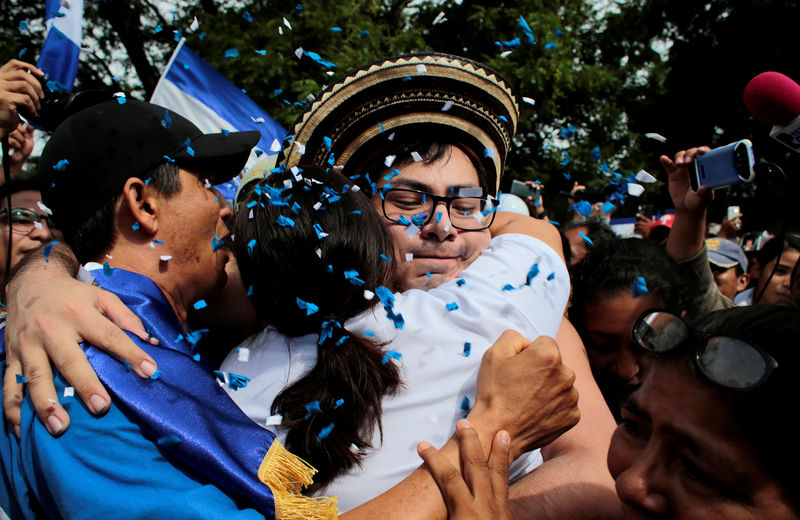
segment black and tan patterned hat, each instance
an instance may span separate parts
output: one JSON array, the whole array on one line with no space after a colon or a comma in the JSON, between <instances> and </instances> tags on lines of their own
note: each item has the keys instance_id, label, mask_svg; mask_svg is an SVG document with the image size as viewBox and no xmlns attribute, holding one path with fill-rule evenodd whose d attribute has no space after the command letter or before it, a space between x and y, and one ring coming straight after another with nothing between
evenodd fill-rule
<instances>
[{"instance_id":1,"label":"black and tan patterned hat","mask_svg":"<svg viewBox=\"0 0 800 520\"><path fill-rule=\"evenodd\" d=\"M289 168L311 163L323 167L330 165L344 168L346 174L363 173L357 170L373 159L395 132L413 133L418 129L428 135L440 135L467 148L483 164L487 174L487 189L493 194L497 193L499 182L518 122L519 108L517 98L508 82L495 71L480 63L458 56L434 53L401 56L383 60L346 75L324 90L321 96L297 120L291 131L293 139L287 143L278 160Z\"/></svg>"}]
</instances>

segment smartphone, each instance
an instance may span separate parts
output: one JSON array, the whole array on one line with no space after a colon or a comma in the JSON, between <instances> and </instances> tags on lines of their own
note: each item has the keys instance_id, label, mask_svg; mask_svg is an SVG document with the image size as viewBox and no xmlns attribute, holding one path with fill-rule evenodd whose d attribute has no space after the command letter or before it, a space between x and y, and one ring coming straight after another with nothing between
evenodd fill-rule
<instances>
[{"instance_id":1,"label":"smartphone","mask_svg":"<svg viewBox=\"0 0 800 520\"><path fill-rule=\"evenodd\" d=\"M702 186L707 186L713 189L721 188L752 181L754 177L754 159L751 140L744 139L725 146L713 149L702 155L696 156L694 160L694 170L690 174L690 184L693 191L697 191Z\"/></svg>"},{"instance_id":2,"label":"smartphone","mask_svg":"<svg viewBox=\"0 0 800 520\"><path fill-rule=\"evenodd\" d=\"M741 216L741 211L740 206L728 206L727 211L727 217L728 221L732 221L736 218Z\"/></svg>"},{"instance_id":3,"label":"smartphone","mask_svg":"<svg viewBox=\"0 0 800 520\"><path fill-rule=\"evenodd\" d=\"M528 184L524 182L516 180L512 180L511 189L510 193L516 195L526 200L529 196L535 201L539 198L539 189L533 185Z\"/></svg>"},{"instance_id":4,"label":"smartphone","mask_svg":"<svg viewBox=\"0 0 800 520\"><path fill-rule=\"evenodd\" d=\"M654 205L650 204L645 204L643 205L639 205L638 208L637 213L651 220L653 219L654 213Z\"/></svg>"}]
</instances>

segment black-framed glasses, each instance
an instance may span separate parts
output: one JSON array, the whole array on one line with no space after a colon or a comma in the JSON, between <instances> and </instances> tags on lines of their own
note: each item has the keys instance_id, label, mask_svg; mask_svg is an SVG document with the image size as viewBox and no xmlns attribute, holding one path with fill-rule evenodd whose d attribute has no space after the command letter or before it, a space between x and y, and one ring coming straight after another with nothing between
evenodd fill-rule
<instances>
[{"instance_id":1,"label":"black-framed glasses","mask_svg":"<svg viewBox=\"0 0 800 520\"><path fill-rule=\"evenodd\" d=\"M35 227L41 227L42 221L52 228L52 222L49 216L42 215L28 208L12 207L10 211L11 219L11 228L13 232L23 235L29 235ZM7 208L0 209L0 221L2 221L2 225L7 225L9 212Z\"/></svg>"},{"instance_id":2,"label":"black-framed glasses","mask_svg":"<svg viewBox=\"0 0 800 520\"><path fill-rule=\"evenodd\" d=\"M702 374L711 381L726 388L737 390L751 390L764 384L779 365L774 358L757 346L741 339L725 336L705 334L692 328L679 316L663 310L649 310L639 316L633 328L632 335L634 342L646 350L656 353L667 353L690 339L696 343L695 361Z\"/></svg>"},{"instance_id":3,"label":"black-framed glasses","mask_svg":"<svg viewBox=\"0 0 800 520\"><path fill-rule=\"evenodd\" d=\"M391 188L380 192L384 216L391 221L407 225L413 223L420 228L435 219L438 223L445 214L436 208L443 202L450 222L457 229L470 231L487 229L493 222L496 209L495 199L489 197L484 197L482 188L459 188L459 195L449 196L440 196L416 190L403 188Z\"/></svg>"}]
</instances>

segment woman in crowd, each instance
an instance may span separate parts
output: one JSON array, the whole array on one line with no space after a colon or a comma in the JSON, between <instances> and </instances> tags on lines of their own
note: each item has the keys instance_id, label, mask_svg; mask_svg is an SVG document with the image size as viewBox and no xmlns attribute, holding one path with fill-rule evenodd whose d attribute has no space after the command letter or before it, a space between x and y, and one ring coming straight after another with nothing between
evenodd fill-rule
<instances>
[{"instance_id":1,"label":"woman in crowd","mask_svg":"<svg viewBox=\"0 0 800 520\"><path fill-rule=\"evenodd\" d=\"M624 504L624 518L725 519L800 519L800 484L795 475L800 456L795 437L794 416L786 410L785 398L795 394L800 354L795 343L800 331L800 312L796 308L764 305L719 310L702 316L690 324L675 314L659 310L646 310L636 322L631 335L638 348L653 354L640 386L623 405L621 422L611 441L608 462L619 496ZM495 475L506 470L508 453L501 441L505 432L499 432L492 446L488 467L479 465L484 455L472 431L459 429L466 481L460 478L457 471L427 443L421 443L418 450L434 474L447 502L451 519L509 518L502 476Z\"/></svg>"}]
</instances>

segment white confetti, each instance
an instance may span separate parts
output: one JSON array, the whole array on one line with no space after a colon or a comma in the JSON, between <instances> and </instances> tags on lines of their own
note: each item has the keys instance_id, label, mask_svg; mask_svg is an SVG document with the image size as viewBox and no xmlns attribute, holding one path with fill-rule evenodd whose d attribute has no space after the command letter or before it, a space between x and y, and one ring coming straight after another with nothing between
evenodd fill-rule
<instances>
[{"instance_id":1,"label":"white confetti","mask_svg":"<svg viewBox=\"0 0 800 520\"><path fill-rule=\"evenodd\" d=\"M627 183L628 193L632 196L638 197L639 196L644 192L644 188L642 185L634 183Z\"/></svg>"},{"instance_id":2,"label":"white confetti","mask_svg":"<svg viewBox=\"0 0 800 520\"><path fill-rule=\"evenodd\" d=\"M387 168L392 166L396 157L395 155L389 155L385 157L384 163Z\"/></svg>"},{"instance_id":3,"label":"white confetti","mask_svg":"<svg viewBox=\"0 0 800 520\"><path fill-rule=\"evenodd\" d=\"M288 20L284 17L283 20L284 25L290 30L292 30L292 27Z\"/></svg>"},{"instance_id":4,"label":"white confetti","mask_svg":"<svg viewBox=\"0 0 800 520\"><path fill-rule=\"evenodd\" d=\"M654 183L657 179L642 168L635 176L638 181L645 183Z\"/></svg>"},{"instance_id":5,"label":"white confetti","mask_svg":"<svg viewBox=\"0 0 800 520\"><path fill-rule=\"evenodd\" d=\"M160 256L160 260L165 262L171 260L173 257L169 255L162 255L164 256Z\"/></svg>"},{"instance_id":6,"label":"white confetti","mask_svg":"<svg viewBox=\"0 0 800 520\"><path fill-rule=\"evenodd\" d=\"M503 51L500 55L501 58L504 58L511 54L514 51L510 50L505 50L507 51Z\"/></svg>"},{"instance_id":7,"label":"white confetti","mask_svg":"<svg viewBox=\"0 0 800 520\"><path fill-rule=\"evenodd\" d=\"M441 11L432 22L432 25L435 25L447 21L447 19L444 12L442 11Z\"/></svg>"},{"instance_id":8,"label":"white confetti","mask_svg":"<svg viewBox=\"0 0 800 520\"><path fill-rule=\"evenodd\" d=\"M290 170L295 180L295 181L299 182L303 180L303 178L299 171L301 171L297 166L293 166Z\"/></svg>"},{"instance_id":9,"label":"white confetti","mask_svg":"<svg viewBox=\"0 0 800 520\"><path fill-rule=\"evenodd\" d=\"M365 289L363 293L364 298L367 300L371 300L375 297L374 292Z\"/></svg>"},{"instance_id":10,"label":"white confetti","mask_svg":"<svg viewBox=\"0 0 800 520\"><path fill-rule=\"evenodd\" d=\"M322 207L322 203L318 201L318 202L315 203L313 207L314 210L318 210Z\"/></svg>"},{"instance_id":11,"label":"white confetti","mask_svg":"<svg viewBox=\"0 0 800 520\"><path fill-rule=\"evenodd\" d=\"M45 214L49 215L52 215L52 210L51 210L40 201L37 201L37 205L41 211L42 210Z\"/></svg>"},{"instance_id":12,"label":"white confetti","mask_svg":"<svg viewBox=\"0 0 800 520\"><path fill-rule=\"evenodd\" d=\"M274 139L270 147L270 151L273 152L280 152L281 148L280 140L279 142L278 138Z\"/></svg>"},{"instance_id":13,"label":"white confetti","mask_svg":"<svg viewBox=\"0 0 800 520\"><path fill-rule=\"evenodd\" d=\"M279 35L283 35L283 28L279 26L278 29L278 31Z\"/></svg>"},{"instance_id":14,"label":"white confetti","mask_svg":"<svg viewBox=\"0 0 800 520\"><path fill-rule=\"evenodd\" d=\"M318 257L320 258L322 257L322 253L321 248L319 248L315 250L315 251Z\"/></svg>"},{"instance_id":15,"label":"white confetti","mask_svg":"<svg viewBox=\"0 0 800 520\"><path fill-rule=\"evenodd\" d=\"M664 143L668 140L663 136L657 133L646 133L645 136L647 138L653 139L661 142Z\"/></svg>"},{"instance_id":16,"label":"white confetti","mask_svg":"<svg viewBox=\"0 0 800 520\"><path fill-rule=\"evenodd\" d=\"M193 32L197 30L199 27L199 23L196 17L194 17L193 22L190 24L189 31Z\"/></svg>"},{"instance_id":17,"label":"white confetti","mask_svg":"<svg viewBox=\"0 0 800 520\"><path fill-rule=\"evenodd\" d=\"M423 159L419 153L415 151L412 151L411 154L412 159L413 157L414 162L421 162Z\"/></svg>"},{"instance_id":18,"label":"white confetti","mask_svg":"<svg viewBox=\"0 0 800 520\"><path fill-rule=\"evenodd\" d=\"M485 156L493 159L497 157L497 151L496 149L492 147L488 147L485 151Z\"/></svg>"},{"instance_id":19,"label":"white confetti","mask_svg":"<svg viewBox=\"0 0 800 520\"><path fill-rule=\"evenodd\" d=\"M64 392L63 393L64 397L74 397L74 387L70 386L64 388Z\"/></svg>"},{"instance_id":20,"label":"white confetti","mask_svg":"<svg viewBox=\"0 0 800 520\"><path fill-rule=\"evenodd\" d=\"M405 230L405 234L410 237L416 236L420 231L420 230L421 229L414 224L412 223L407 226Z\"/></svg>"},{"instance_id":21,"label":"white confetti","mask_svg":"<svg viewBox=\"0 0 800 520\"><path fill-rule=\"evenodd\" d=\"M56 405L57 403L57 401L53 399L47 399L51 404Z\"/></svg>"},{"instance_id":22,"label":"white confetti","mask_svg":"<svg viewBox=\"0 0 800 520\"><path fill-rule=\"evenodd\" d=\"M406 253L405 257L405 261L409 262L413 260L414 256L413 253Z\"/></svg>"},{"instance_id":23,"label":"white confetti","mask_svg":"<svg viewBox=\"0 0 800 520\"><path fill-rule=\"evenodd\" d=\"M267 426L273 426L280 425L282 422L282 416L277 414L268 417L265 422L266 427Z\"/></svg>"},{"instance_id":24,"label":"white confetti","mask_svg":"<svg viewBox=\"0 0 800 520\"><path fill-rule=\"evenodd\" d=\"M251 120L256 124L263 124L265 121L266 120L262 117L254 118L251 116Z\"/></svg>"},{"instance_id":25,"label":"white confetti","mask_svg":"<svg viewBox=\"0 0 800 520\"><path fill-rule=\"evenodd\" d=\"M294 52L294 53L299 60L303 55L304 53L304 51L302 47L298 47Z\"/></svg>"},{"instance_id":26,"label":"white confetti","mask_svg":"<svg viewBox=\"0 0 800 520\"><path fill-rule=\"evenodd\" d=\"M446 232L449 232L451 228L451 223L449 222L444 226L443 230Z\"/></svg>"},{"instance_id":27,"label":"white confetti","mask_svg":"<svg viewBox=\"0 0 800 520\"><path fill-rule=\"evenodd\" d=\"M252 207L249 212L248 220L249 219L253 219L254 215Z\"/></svg>"},{"instance_id":28,"label":"white confetti","mask_svg":"<svg viewBox=\"0 0 800 520\"><path fill-rule=\"evenodd\" d=\"M427 70L424 64L418 64L416 68L418 73L421 74L423 74L427 72Z\"/></svg>"},{"instance_id":29,"label":"white confetti","mask_svg":"<svg viewBox=\"0 0 800 520\"><path fill-rule=\"evenodd\" d=\"M302 143L296 142L295 145L295 153L299 154L300 155L304 155L306 150L306 146Z\"/></svg>"},{"instance_id":30,"label":"white confetti","mask_svg":"<svg viewBox=\"0 0 800 520\"><path fill-rule=\"evenodd\" d=\"M150 242L149 247L150 245L151 249L155 249L155 244L154 242Z\"/></svg>"},{"instance_id":31,"label":"white confetti","mask_svg":"<svg viewBox=\"0 0 800 520\"><path fill-rule=\"evenodd\" d=\"M351 191L356 192L360 191L360 187L357 185L353 185L351 189Z\"/></svg>"},{"instance_id":32,"label":"white confetti","mask_svg":"<svg viewBox=\"0 0 800 520\"><path fill-rule=\"evenodd\" d=\"M207 190L208 189L212 188L212 186L208 179L204 179L204 186Z\"/></svg>"},{"instance_id":33,"label":"white confetti","mask_svg":"<svg viewBox=\"0 0 800 520\"><path fill-rule=\"evenodd\" d=\"M448 100L443 106L441 109L441 111L445 112L450 110L454 104L453 101Z\"/></svg>"},{"instance_id":34,"label":"white confetti","mask_svg":"<svg viewBox=\"0 0 800 520\"><path fill-rule=\"evenodd\" d=\"M522 101L531 105L535 105L535 101L533 98L527 97L522 97Z\"/></svg>"},{"instance_id":35,"label":"white confetti","mask_svg":"<svg viewBox=\"0 0 800 520\"><path fill-rule=\"evenodd\" d=\"M238 347L237 350L237 360L240 362L249 362L250 353L250 349L245 347Z\"/></svg>"},{"instance_id":36,"label":"white confetti","mask_svg":"<svg viewBox=\"0 0 800 520\"><path fill-rule=\"evenodd\" d=\"M41 222L34 222L34 224L33 224L35 228L40 230L43 229L43 224L42 226Z\"/></svg>"}]
</instances>

